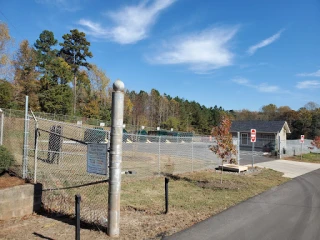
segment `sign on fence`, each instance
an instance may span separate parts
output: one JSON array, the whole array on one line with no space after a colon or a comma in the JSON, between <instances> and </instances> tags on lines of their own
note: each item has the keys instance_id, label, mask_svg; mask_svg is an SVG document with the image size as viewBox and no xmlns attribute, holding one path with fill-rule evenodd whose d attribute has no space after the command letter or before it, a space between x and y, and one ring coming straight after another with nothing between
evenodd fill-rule
<instances>
[{"instance_id":1,"label":"sign on fence","mask_svg":"<svg viewBox=\"0 0 320 240\"><path fill-rule=\"evenodd\" d=\"M300 143L304 143L304 135L301 135L300 142Z\"/></svg>"},{"instance_id":2,"label":"sign on fence","mask_svg":"<svg viewBox=\"0 0 320 240\"><path fill-rule=\"evenodd\" d=\"M107 175L107 166L108 168L107 161L107 144L88 144L87 147L87 172L89 173L93 173L103 175Z\"/></svg>"},{"instance_id":3,"label":"sign on fence","mask_svg":"<svg viewBox=\"0 0 320 240\"><path fill-rule=\"evenodd\" d=\"M256 129L251 129L251 142L256 142Z\"/></svg>"}]
</instances>

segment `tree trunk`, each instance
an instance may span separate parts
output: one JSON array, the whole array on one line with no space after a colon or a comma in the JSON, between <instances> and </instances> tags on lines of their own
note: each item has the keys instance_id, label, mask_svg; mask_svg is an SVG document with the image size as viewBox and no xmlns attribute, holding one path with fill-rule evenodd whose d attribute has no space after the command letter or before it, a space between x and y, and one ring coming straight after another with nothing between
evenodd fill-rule
<instances>
[{"instance_id":1,"label":"tree trunk","mask_svg":"<svg viewBox=\"0 0 320 240\"><path fill-rule=\"evenodd\" d=\"M74 75L74 96L73 111L74 116L76 113L76 103L77 99L76 92L76 84L77 78L75 74Z\"/></svg>"}]
</instances>

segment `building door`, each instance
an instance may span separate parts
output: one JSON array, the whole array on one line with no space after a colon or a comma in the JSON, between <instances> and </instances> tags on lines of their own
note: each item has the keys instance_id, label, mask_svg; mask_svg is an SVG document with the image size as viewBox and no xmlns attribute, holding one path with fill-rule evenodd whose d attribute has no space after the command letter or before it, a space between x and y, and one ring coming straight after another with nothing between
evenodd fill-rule
<instances>
[{"instance_id":1,"label":"building door","mask_svg":"<svg viewBox=\"0 0 320 240\"><path fill-rule=\"evenodd\" d=\"M248 133L241 133L241 145L248 145Z\"/></svg>"}]
</instances>

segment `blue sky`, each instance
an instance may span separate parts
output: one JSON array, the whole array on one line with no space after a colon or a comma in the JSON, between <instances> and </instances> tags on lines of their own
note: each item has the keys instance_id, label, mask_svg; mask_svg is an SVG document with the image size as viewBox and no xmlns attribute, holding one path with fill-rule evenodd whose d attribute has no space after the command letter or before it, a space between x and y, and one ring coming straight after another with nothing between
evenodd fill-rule
<instances>
[{"instance_id":1,"label":"blue sky","mask_svg":"<svg viewBox=\"0 0 320 240\"><path fill-rule=\"evenodd\" d=\"M64 34L75 28L85 32L91 44L90 49L94 57L88 60L104 69L111 80L121 79L129 90L150 92L153 87L160 92L198 102L208 107L216 105L229 109L239 110L243 109L258 110L264 105L272 103L278 106L288 106L294 109L298 109L310 101L320 104L320 0L275 0L263 1L249 0L245 1L231 0L218 1L206 0L120 0L114 1L96 0L0 0L0 20L8 23L12 35L17 43L26 38L32 45L43 30L52 30L60 43Z\"/></svg>"}]
</instances>

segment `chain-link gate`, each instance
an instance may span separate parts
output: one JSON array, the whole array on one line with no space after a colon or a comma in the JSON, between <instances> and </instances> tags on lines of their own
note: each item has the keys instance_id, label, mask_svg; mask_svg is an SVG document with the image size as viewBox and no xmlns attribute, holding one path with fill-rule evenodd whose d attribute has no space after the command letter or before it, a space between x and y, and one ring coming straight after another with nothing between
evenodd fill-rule
<instances>
[{"instance_id":1,"label":"chain-link gate","mask_svg":"<svg viewBox=\"0 0 320 240\"><path fill-rule=\"evenodd\" d=\"M239 138L234 138L235 144L239 145L239 148L240 165L253 165L257 163L262 162L273 160L279 157L279 142L275 137L257 137L255 143L252 143L249 138L247 133L239 134Z\"/></svg>"},{"instance_id":2,"label":"chain-link gate","mask_svg":"<svg viewBox=\"0 0 320 240\"><path fill-rule=\"evenodd\" d=\"M110 135L109 131L99 128L94 129L81 127L76 125L42 119L38 119L30 121L30 132L34 132L30 142L35 144L28 150L28 178L42 184L43 188L42 202L45 208L62 213L69 214L74 214L74 195L79 193L82 197L82 217L85 221L93 223L99 223L107 218L108 190L108 185L107 166L104 166L106 175L93 174L88 172L87 159L87 148L88 144L96 144L107 145L109 141Z\"/></svg>"}]
</instances>

